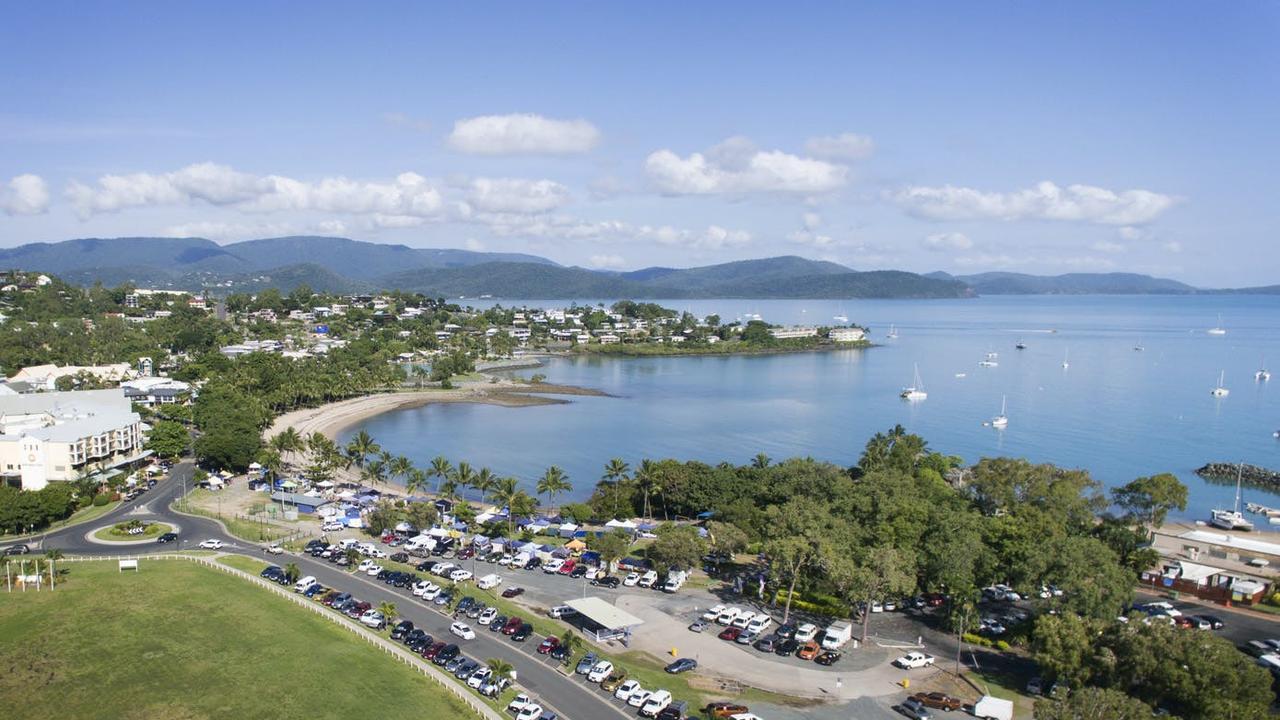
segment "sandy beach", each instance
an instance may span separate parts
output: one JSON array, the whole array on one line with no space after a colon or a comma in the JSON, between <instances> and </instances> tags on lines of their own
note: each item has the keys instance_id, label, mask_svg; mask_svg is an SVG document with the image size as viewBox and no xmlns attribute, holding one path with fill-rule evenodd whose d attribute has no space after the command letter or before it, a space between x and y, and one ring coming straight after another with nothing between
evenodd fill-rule
<instances>
[{"instance_id":1,"label":"sandy beach","mask_svg":"<svg viewBox=\"0 0 1280 720\"><path fill-rule=\"evenodd\" d=\"M263 435L268 439L290 427L305 437L317 432L332 439L345 429L363 420L389 411L435 403L485 403L510 407L563 403L569 401L547 395L571 395L608 396L594 389L541 383L529 384L504 381L496 383L472 383L450 390L428 389L364 396L325 405L320 407L297 410L279 416Z\"/></svg>"}]
</instances>

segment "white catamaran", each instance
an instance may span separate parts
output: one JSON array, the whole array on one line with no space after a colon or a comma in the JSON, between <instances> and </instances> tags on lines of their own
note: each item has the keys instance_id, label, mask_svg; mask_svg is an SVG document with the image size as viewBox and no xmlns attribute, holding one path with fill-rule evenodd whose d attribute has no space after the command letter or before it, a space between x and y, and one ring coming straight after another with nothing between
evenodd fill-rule
<instances>
[{"instance_id":1,"label":"white catamaran","mask_svg":"<svg viewBox=\"0 0 1280 720\"><path fill-rule=\"evenodd\" d=\"M1228 395L1230 391L1224 386L1225 371L1221 371L1218 385L1210 392L1215 397L1224 397Z\"/></svg>"},{"instance_id":2,"label":"white catamaran","mask_svg":"<svg viewBox=\"0 0 1280 720\"><path fill-rule=\"evenodd\" d=\"M1227 334L1227 331L1223 326L1221 313L1218 316L1218 324L1214 327L1206 331L1210 335L1221 336Z\"/></svg>"},{"instance_id":3,"label":"white catamaran","mask_svg":"<svg viewBox=\"0 0 1280 720\"><path fill-rule=\"evenodd\" d=\"M1212 510L1210 524L1218 528L1226 530L1252 530L1254 527L1252 522L1245 518L1240 510L1243 463L1238 468L1235 502L1232 510Z\"/></svg>"},{"instance_id":4,"label":"white catamaran","mask_svg":"<svg viewBox=\"0 0 1280 720\"><path fill-rule=\"evenodd\" d=\"M917 364L914 368L913 384L903 389L900 394L900 398L910 401L919 401L927 398L927 394L924 390Z\"/></svg>"}]
</instances>

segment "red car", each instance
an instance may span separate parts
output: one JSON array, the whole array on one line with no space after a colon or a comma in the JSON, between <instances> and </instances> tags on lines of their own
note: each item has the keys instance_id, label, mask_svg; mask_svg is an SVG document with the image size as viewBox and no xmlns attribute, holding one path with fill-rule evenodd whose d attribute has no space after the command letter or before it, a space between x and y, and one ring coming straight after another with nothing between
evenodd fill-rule
<instances>
[{"instance_id":1,"label":"red car","mask_svg":"<svg viewBox=\"0 0 1280 720\"><path fill-rule=\"evenodd\" d=\"M502 628L501 631L504 635L512 635L517 631L524 622L520 617L516 616L510 618Z\"/></svg>"},{"instance_id":2,"label":"red car","mask_svg":"<svg viewBox=\"0 0 1280 720\"><path fill-rule=\"evenodd\" d=\"M567 559L557 572L561 575L569 575L573 570L576 564L573 559Z\"/></svg>"},{"instance_id":3,"label":"red car","mask_svg":"<svg viewBox=\"0 0 1280 720\"><path fill-rule=\"evenodd\" d=\"M742 632L740 628L730 626L721 631L718 636L720 639L730 641L735 641Z\"/></svg>"},{"instance_id":4,"label":"red car","mask_svg":"<svg viewBox=\"0 0 1280 720\"><path fill-rule=\"evenodd\" d=\"M940 607L944 605L946 601L946 596L940 593L929 593L924 596L927 606L932 607Z\"/></svg>"},{"instance_id":5,"label":"red car","mask_svg":"<svg viewBox=\"0 0 1280 720\"><path fill-rule=\"evenodd\" d=\"M438 642L431 645L423 651L422 656L426 659L430 660L435 658L435 657L447 644L443 642Z\"/></svg>"},{"instance_id":6,"label":"red car","mask_svg":"<svg viewBox=\"0 0 1280 720\"><path fill-rule=\"evenodd\" d=\"M502 592L502 598L513 598L523 594L526 591L521 587L510 587Z\"/></svg>"},{"instance_id":7,"label":"red car","mask_svg":"<svg viewBox=\"0 0 1280 720\"><path fill-rule=\"evenodd\" d=\"M560 643L559 639L554 636L549 636L538 646L537 651L540 654L548 654L557 647Z\"/></svg>"}]
</instances>

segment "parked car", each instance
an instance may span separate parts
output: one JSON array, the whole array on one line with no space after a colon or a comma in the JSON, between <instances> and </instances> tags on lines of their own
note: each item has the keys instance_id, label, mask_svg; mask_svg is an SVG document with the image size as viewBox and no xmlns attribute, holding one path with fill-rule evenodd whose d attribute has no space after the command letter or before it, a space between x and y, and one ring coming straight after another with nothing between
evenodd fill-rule
<instances>
[{"instance_id":1,"label":"parked car","mask_svg":"<svg viewBox=\"0 0 1280 720\"><path fill-rule=\"evenodd\" d=\"M680 658L667 665L664 669L667 673L674 674L678 674L690 671L696 669L698 664L696 660L691 658Z\"/></svg>"},{"instance_id":2,"label":"parked car","mask_svg":"<svg viewBox=\"0 0 1280 720\"><path fill-rule=\"evenodd\" d=\"M815 642L808 642L800 645L795 654L802 660L812 660L817 656L821 649L819 645Z\"/></svg>"},{"instance_id":3,"label":"parked car","mask_svg":"<svg viewBox=\"0 0 1280 720\"><path fill-rule=\"evenodd\" d=\"M559 638L555 636L548 636L538 645L537 652L540 654L548 654L559 645Z\"/></svg>"},{"instance_id":4,"label":"parked car","mask_svg":"<svg viewBox=\"0 0 1280 720\"><path fill-rule=\"evenodd\" d=\"M914 720L929 720L933 717L926 706L913 696L903 701L899 706L899 711L905 716Z\"/></svg>"},{"instance_id":5,"label":"parked car","mask_svg":"<svg viewBox=\"0 0 1280 720\"><path fill-rule=\"evenodd\" d=\"M688 627L689 631L700 633L704 631L708 626L707 622L703 620L699 619L690 624Z\"/></svg>"},{"instance_id":6,"label":"parked car","mask_svg":"<svg viewBox=\"0 0 1280 720\"><path fill-rule=\"evenodd\" d=\"M502 592L502 598L514 598L521 595L526 591L521 587L510 587Z\"/></svg>"},{"instance_id":7,"label":"parked car","mask_svg":"<svg viewBox=\"0 0 1280 720\"><path fill-rule=\"evenodd\" d=\"M713 718L719 719L730 718L736 715L744 714L749 712L749 707L733 703L725 702L713 702L703 708L703 712Z\"/></svg>"},{"instance_id":8,"label":"parked car","mask_svg":"<svg viewBox=\"0 0 1280 720\"><path fill-rule=\"evenodd\" d=\"M935 657L919 652L911 652L894 660L893 664L898 667L905 669L917 669L934 665Z\"/></svg>"},{"instance_id":9,"label":"parked car","mask_svg":"<svg viewBox=\"0 0 1280 720\"><path fill-rule=\"evenodd\" d=\"M622 582L620 578L610 575L595 578L591 581L591 585L605 587L612 589L615 589L620 586Z\"/></svg>"},{"instance_id":10,"label":"parked car","mask_svg":"<svg viewBox=\"0 0 1280 720\"><path fill-rule=\"evenodd\" d=\"M510 617L500 631L506 635L511 635L517 631L524 622L519 616Z\"/></svg>"},{"instance_id":11,"label":"parked car","mask_svg":"<svg viewBox=\"0 0 1280 720\"><path fill-rule=\"evenodd\" d=\"M596 653L594 651L586 653L578 663L575 669L576 674L587 674L599 659Z\"/></svg>"},{"instance_id":12,"label":"parked car","mask_svg":"<svg viewBox=\"0 0 1280 720\"><path fill-rule=\"evenodd\" d=\"M628 701L632 694L642 690L641 684L635 680L624 680L614 691L614 697L620 700Z\"/></svg>"},{"instance_id":13,"label":"parked car","mask_svg":"<svg viewBox=\"0 0 1280 720\"><path fill-rule=\"evenodd\" d=\"M774 651L776 655L783 656L789 656L795 653L799 648L801 643L794 638L789 638L779 641L776 645Z\"/></svg>"},{"instance_id":14,"label":"parked car","mask_svg":"<svg viewBox=\"0 0 1280 720\"><path fill-rule=\"evenodd\" d=\"M591 667L587 675L587 679L591 682L599 683L611 675L614 668L613 664L607 660L601 660Z\"/></svg>"},{"instance_id":15,"label":"parked car","mask_svg":"<svg viewBox=\"0 0 1280 720\"><path fill-rule=\"evenodd\" d=\"M524 642L532 635L534 628L530 623L522 623L519 627L511 636L512 640L516 642Z\"/></svg>"},{"instance_id":16,"label":"parked car","mask_svg":"<svg viewBox=\"0 0 1280 720\"><path fill-rule=\"evenodd\" d=\"M720 639L728 641L735 641L742 632L740 628L730 626L721 631L718 636Z\"/></svg>"},{"instance_id":17,"label":"parked car","mask_svg":"<svg viewBox=\"0 0 1280 720\"><path fill-rule=\"evenodd\" d=\"M828 666L834 665L841 657L841 653L839 651L831 650L824 650L815 657L814 660L817 664Z\"/></svg>"},{"instance_id":18,"label":"parked car","mask_svg":"<svg viewBox=\"0 0 1280 720\"><path fill-rule=\"evenodd\" d=\"M759 639L754 643L754 647L761 652L770 653L775 651L778 643L781 641L776 634L770 634Z\"/></svg>"},{"instance_id":19,"label":"parked car","mask_svg":"<svg viewBox=\"0 0 1280 720\"><path fill-rule=\"evenodd\" d=\"M632 587L637 585L641 577L639 573L632 572L627 575L623 581L623 586Z\"/></svg>"},{"instance_id":20,"label":"parked car","mask_svg":"<svg viewBox=\"0 0 1280 720\"><path fill-rule=\"evenodd\" d=\"M940 692L932 692L916 694L910 697L926 707L950 711L954 711L962 709L964 704L960 699Z\"/></svg>"},{"instance_id":21,"label":"parked car","mask_svg":"<svg viewBox=\"0 0 1280 720\"><path fill-rule=\"evenodd\" d=\"M476 636L474 631L470 626L465 623L459 622L453 622L450 627L450 632L459 637L466 640L473 640Z\"/></svg>"},{"instance_id":22,"label":"parked car","mask_svg":"<svg viewBox=\"0 0 1280 720\"><path fill-rule=\"evenodd\" d=\"M506 709L511 712L519 712L534 703L531 697L524 693L520 693L509 702Z\"/></svg>"},{"instance_id":23,"label":"parked car","mask_svg":"<svg viewBox=\"0 0 1280 720\"><path fill-rule=\"evenodd\" d=\"M797 628L793 637L797 642L806 643L816 639L819 629L815 624L809 623L803 623Z\"/></svg>"},{"instance_id":24,"label":"parked car","mask_svg":"<svg viewBox=\"0 0 1280 720\"><path fill-rule=\"evenodd\" d=\"M614 692L622 683L626 681L626 673L620 670L616 670L601 682L601 689L607 692Z\"/></svg>"},{"instance_id":25,"label":"parked car","mask_svg":"<svg viewBox=\"0 0 1280 720\"><path fill-rule=\"evenodd\" d=\"M496 608L489 607L479 614L477 621L480 625L487 626L497 617L498 612Z\"/></svg>"}]
</instances>

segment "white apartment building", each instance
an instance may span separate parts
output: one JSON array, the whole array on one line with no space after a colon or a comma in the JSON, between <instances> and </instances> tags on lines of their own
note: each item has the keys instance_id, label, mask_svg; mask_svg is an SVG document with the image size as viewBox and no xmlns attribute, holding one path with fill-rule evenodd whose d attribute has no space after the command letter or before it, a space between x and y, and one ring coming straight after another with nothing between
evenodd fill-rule
<instances>
[{"instance_id":1,"label":"white apartment building","mask_svg":"<svg viewBox=\"0 0 1280 720\"><path fill-rule=\"evenodd\" d=\"M770 332L774 338L781 339L790 339L812 337L817 336L817 329L813 327L787 327L783 328L772 328Z\"/></svg>"},{"instance_id":2,"label":"white apartment building","mask_svg":"<svg viewBox=\"0 0 1280 720\"><path fill-rule=\"evenodd\" d=\"M857 342L863 340L865 336L863 329L855 327L839 327L830 329L829 336L833 342Z\"/></svg>"},{"instance_id":3,"label":"white apartment building","mask_svg":"<svg viewBox=\"0 0 1280 720\"><path fill-rule=\"evenodd\" d=\"M110 468L141 459L145 442L140 418L122 389L58 392L0 396L0 474L7 483L19 479L23 490L39 490L50 482L74 480L84 467Z\"/></svg>"}]
</instances>

